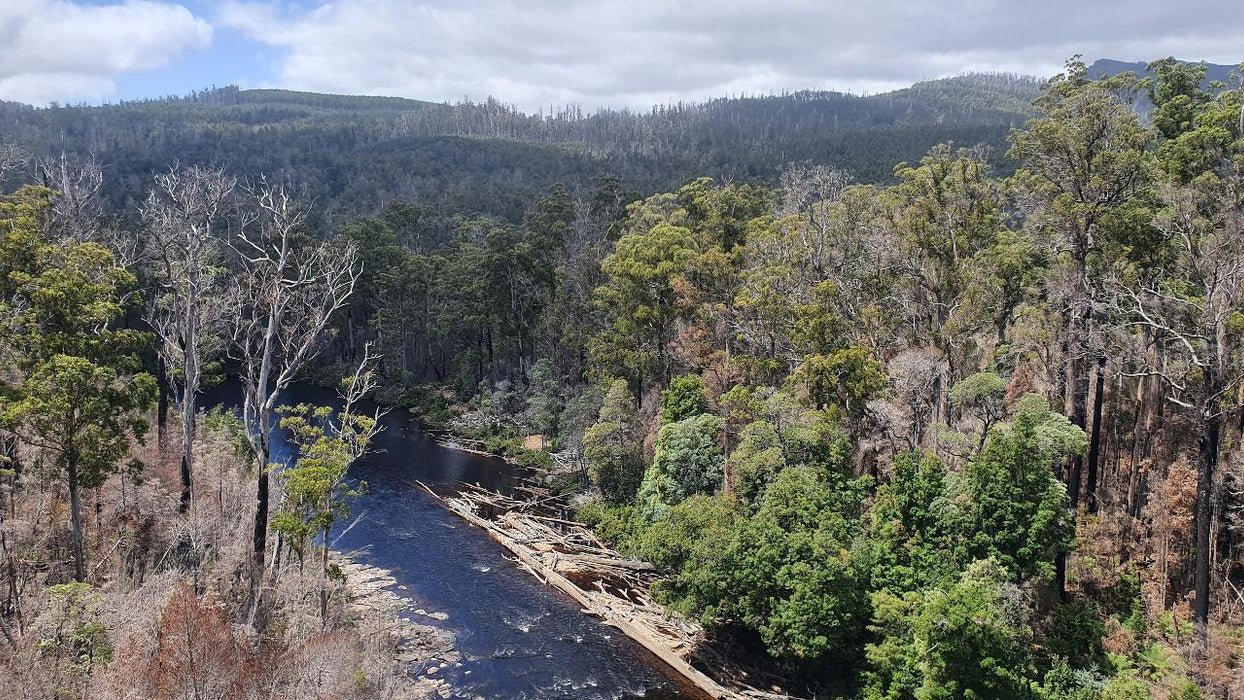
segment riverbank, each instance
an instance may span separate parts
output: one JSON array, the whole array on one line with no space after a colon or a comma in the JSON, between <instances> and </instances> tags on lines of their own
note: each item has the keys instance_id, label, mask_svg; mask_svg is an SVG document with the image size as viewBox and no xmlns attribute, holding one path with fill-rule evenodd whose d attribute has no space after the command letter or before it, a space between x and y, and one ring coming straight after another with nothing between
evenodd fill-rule
<instances>
[{"instance_id":1,"label":"riverbank","mask_svg":"<svg viewBox=\"0 0 1244 700\"><path fill-rule=\"evenodd\" d=\"M701 648L706 635L702 626L667 611L649 595L649 587L660 577L650 564L625 557L604 545L585 524L547 514L557 512L555 495L527 488L531 497L523 501L477 487L464 486L450 494L441 494L421 482L420 486L453 513L487 533L516 557L516 562L532 576L575 600L585 612L632 638L710 699L741 700L748 698L790 699L777 688L767 690L750 685L749 669L715 652Z\"/></svg>"},{"instance_id":2,"label":"riverbank","mask_svg":"<svg viewBox=\"0 0 1244 700\"><path fill-rule=\"evenodd\" d=\"M455 648L456 637L449 631L414 621L412 616L422 616L431 620L444 621L449 616L442 612L427 612L399 594L400 585L389 571L356 562L343 553L333 553L332 560L343 573L350 600L349 611L360 634L369 639L369 646L389 652L397 674L410 678L411 686L409 698L449 697L452 693L450 686L440 675L443 670L461 665L460 655Z\"/></svg>"}]
</instances>

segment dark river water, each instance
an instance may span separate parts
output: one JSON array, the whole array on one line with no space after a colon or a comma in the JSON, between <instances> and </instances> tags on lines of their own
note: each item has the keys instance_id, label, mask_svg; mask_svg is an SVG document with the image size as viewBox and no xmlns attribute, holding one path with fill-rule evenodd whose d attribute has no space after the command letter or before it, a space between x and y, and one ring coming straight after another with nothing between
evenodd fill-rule
<instances>
[{"instance_id":1,"label":"dark river water","mask_svg":"<svg viewBox=\"0 0 1244 700\"><path fill-rule=\"evenodd\" d=\"M415 484L416 479L432 485L468 482L503 491L515 486L515 473L505 461L441 447L398 412L385 417L385 430L375 439L378 451L353 466L350 477L367 481L368 493L354 501L352 525L343 536L337 528L335 547L357 561L389 570L398 583L396 593L416 609L449 614L442 623L414 614L410 616L419 623L436 625L455 633L462 662L436 674L449 682L457 697L549 699L572 698L700 698L705 697L646 650L616 630L580 612L579 606L557 590L544 586L507 559L508 552L481 531L451 514ZM301 386L291 391L288 402L336 403L331 391ZM204 397L219 402L228 396Z\"/></svg>"}]
</instances>

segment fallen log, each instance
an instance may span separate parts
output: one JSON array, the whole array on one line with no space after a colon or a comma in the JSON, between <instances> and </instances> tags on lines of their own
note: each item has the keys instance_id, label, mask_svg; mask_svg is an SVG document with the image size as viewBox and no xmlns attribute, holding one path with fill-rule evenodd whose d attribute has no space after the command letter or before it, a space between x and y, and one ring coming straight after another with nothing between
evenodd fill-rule
<instances>
[{"instance_id":1,"label":"fallen log","mask_svg":"<svg viewBox=\"0 0 1244 700\"><path fill-rule=\"evenodd\" d=\"M493 507L505 497L474 487L461 491L458 496L442 496L421 482L417 483L449 510L483 530L515 556L520 564L542 582L558 589L575 600L586 613L600 618L602 622L617 629L641 645L709 696L721 700L740 700L746 697L742 692L725 687L693 666L688 659L696 647L702 631L698 626L677 623L665 618L665 612L645 597L644 603L638 605L627 597L611 593L600 577L595 580L598 591L585 590L557 570L557 561L571 558L608 577L617 577L620 570L623 574L649 573L652 566L613 555L550 551L544 554L532 546L532 531L541 532L544 541L566 546L565 536L549 530L546 524L514 510L503 513L504 526L477 513L477 501Z\"/></svg>"}]
</instances>

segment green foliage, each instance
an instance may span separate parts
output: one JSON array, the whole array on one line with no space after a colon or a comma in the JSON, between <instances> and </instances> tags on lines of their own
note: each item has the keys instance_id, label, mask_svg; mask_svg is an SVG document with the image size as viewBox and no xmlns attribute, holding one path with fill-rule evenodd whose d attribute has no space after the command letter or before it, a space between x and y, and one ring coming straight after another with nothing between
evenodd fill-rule
<instances>
[{"instance_id":1,"label":"green foliage","mask_svg":"<svg viewBox=\"0 0 1244 700\"><path fill-rule=\"evenodd\" d=\"M733 586L733 561L731 557L731 546L735 538L740 517L734 504L723 496L693 495L671 508L665 516L648 527L636 540L636 554L671 574L654 587L654 594L660 602L685 614L699 617L706 623L714 622L723 605L729 606L737 593Z\"/></svg>"},{"instance_id":2,"label":"green foliage","mask_svg":"<svg viewBox=\"0 0 1244 700\"><path fill-rule=\"evenodd\" d=\"M108 637L108 630L102 618L103 596L89 584L75 582L48 586L47 592L51 600L51 606L37 621L35 627L35 646L41 653L59 655L68 659L72 668L79 673L88 674L96 667L106 666L112 661L113 649Z\"/></svg>"},{"instance_id":3,"label":"green foliage","mask_svg":"<svg viewBox=\"0 0 1244 700\"><path fill-rule=\"evenodd\" d=\"M1047 700L1097 700L1104 683L1090 672L1074 668L1064 658L1057 658L1051 668L1045 675L1041 688L1041 697Z\"/></svg>"},{"instance_id":4,"label":"green foliage","mask_svg":"<svg viewBox=\"0 0 1244 700\"><path fill-rule=\"evenodd\" d=\"M576 515L579 520L592 527L595 533L602 539L617 546L620 551L627 552L633 550L635 541L645 526L635 507L631 505L619 505L610 503L601 499L593 499L580 508Z\"/></svg>"},{"instance_id":5,"label":"green foliage","mask_svg":"<svg viewBox=\"0 0 1244 700\"><path fill-rule=\"evenodd\" d=\"M730 461L734 476L734 487L741 500L750 507L758 503L763 492L781 470L788 466L783 437L774 425L765 421L755 421L745 426L740 434L738 444L731 454Z\"/></svg>"},{"instance_id":6,"label":"green foliage","mask_svg":"<svg viewBox=\"0 0 1244 700\"><path fill-rule=\"evenodd\" d=\"M93 488L101 485L108 475L117 470L129 450L131 437L142 438L148 427L143 411L155 400L155 383L149 375L125 375L110 367L97 365L86 358L66 355L54 355L32 368L18 387L19 398L5 406L3 417L31 442L47 449L53 457L48 465L78 486Z\"/></svg>"},{"instance_id":7,"label":"green foliage","mask_svg":"<svg viewBox=\"0 0 1244 700\"><path fill-rule=\"evenodd\" d=\"M852 549L858 531L859 483L831 481L823 471L807 467L792 467L781 471L766 491L757 514L742 523L732 549L731 559L735 615L756 629L771 655L811 668L832 658L850 659L869 616L865 566Z\"/></svg>"},{"instance_id":8,"label":"green foliage","mask_svg":"<svg viewBox=\"0 0 1244 700\"><path fill-rule=\"evenodd\" d=\"M747 509L752 510L757 507L765 490L779 471L789 466L799 465L815 467L838 473L851 461L851 443L846 433L823 412L804 409L791 394L769 388L748 392L745 400L740 387L736 387L724 400L727 405L733 405L734 415L743 420L752 419L740 432L738 442L730 456L733 489Z\"/></svg>"},{"instance_id":9,"label":"green foliage","mask_svg":"<svg viewBox=\"0 0 1244 700\"><path fill-rule=\"evenodd\" d=\"M551 117L525 113L495 100L442 104L397 98L332 95L269 89L240 90L233 85L180 98L39 110L9 102L0 108L13 140L73 156L94 155L111 166L104 194L112 204L142 199L139 187L155 165L177 161L226 163L237 176L281 170L290 180L306 184L308 195L330 212L368 213L412 194L438 212L482 212L519 221L529 200L557 182L585 181L603 175L621 176L630 186L649 191L670 189L704 173L739 181L778 169L796 154L851 170L868 182L887 179L895 162L914 159L938 142L1003 144L1008 127L1029 118L1038 83L1032 78L978 74L920 83L893 93L863 96L823 91L714 100L698 104L662 105L650 111L605 110L588 114L569 106ZM95 139L59 138L91 131Z\"/></svg>"},{"instance_id":10,"label":"green foliage","mask_svg":"<svg viewBox=\"0 0 1244 700\"><path fill-rule=\"evenodd\" d=\"M516 457L517 465L523 469L535 471L544 471L552 469L555 465L550 454L544 450L520 449Z\"/></svg>"},{"instance_id":11,"label":"green foliage","mask_svg":"<svg viewBox=\"0 0 1244 700\"><path fill-rule=\"evenodd\" d=\"M887 590L896 595L938 585L957 574L958 534L954 527L953 506L947 492L947 476L943 463L935 456L904 453L896 456L890 481L878 488L871 512L872 584L873 590Z\"/></svg>"},{"instance_id":12,"label":"green foliage","mask_svg":"<svg viewBox=\"0 0 1244 700\"><path fill-rule=\"evenodd\" d=\"M558 432L558 420L563 408L563 403L560 393L561 383L556 375L554 365L548 358L542 358L533 365L531 377L531 392L528 398L525 414L529 425L539 434L549 436L556 436Z\"/></svg>"},{"instance_id":13,"label":"green foliage","mask_svg":"<svg viewBox=\"0 0 1244 700\"><path fill-rule=\"evenodd\" d=\"M649 230L624 234L613 251L600 265L608 280L595 291L596 305L609 319L607 329L591 339L592 362L602 374L637 380L664 372L666 357L665 345L672 339L673 322L680 314L678 302L681 291L686 285L689 267L701 251L701 244L690 229L668 223L658 223Z\"/></svg>"},{"instance_id":14,"label":"green foliage","mask_svg":"<svg viewBox=\"0 0 1244 700\"><path fill-rule=\"evenodd\" d=\"M1010 575L992 560L973 562L956 582L946 588L931 588L922 594L910 593L901 598L886 591L874 595L875 616L872 628L881 640L866 647L871 669L867 675L867 698L916 698L922 700L1008 698L1027 697L1032 668L1032 631L1026 622L1028 615L1020 590L1008 582Z\"/></svg>"},{"instance_id":15,"label":"green foliage","mask_svg":"<svg viewBox=\"0 0 1244 700\"><path fill-rule=\"evenodd\" d=\"M583 439L585 457L592 482L599 488L606 499L615 502L626 502L633 499L643 475L643 459L636 405L627 383L621 379L611 382L600 407L598 421L585 432Z\"/></svg>"},{"instance_id":16,"label":"green foliage","mask_svg":"<svg viewBox=\"0 0 1244 700\"><path fill-rule=\"evenodd\" d=\"M956 488L966 501L961 514L961 531L967 534L967 547L971 557L977 559L993 558L1017 580L1052 573L1053 554L1070 546L1071 536L1066 489L1054 476L1054 465L1072 454L1082 453L1087 445L1084 432L1061 415L1051 412L1043 397L1030 394L1021 398L1016 414L1009 424L997 426L992 430L980 455L966 467Z\"/></svg>"},{"instance_id":17,"label":"green foliage","mask_svg":"<svg viewBox=\"0 0 1244 700\"><path fill-rule=\"evenodd\" d=\"M1153 696L1148 685L1134 674L1129 672L1122 672L1111 679L1102 689L1100 700L1152 700Z\"/></svg>"},{"instance_id":18,"label":"green foliage","mask_svg":"<svg viewBox=\"0 0 1244 700\"><path fill-rule=\"evenodd\" d=\"M651 519L656 519L667 507L675 505L695 494L713 493L722 484L724 456L719 442L723 427L723 420L711 414L702 414L677 422L664 425L657 432L654 461L644 475L639 491L638 500L642 512Z\"/></svg>"},{"instance_id":19,"label":"green foliage","mask_svg":"<svg viewBox=\"0 0 1244 700\"><path fill-rule=\"evenodd\" d=\"M284 496L279 509L271 518L271 528L286 535L301 557L309 540L318 533L323 554L322 569L327 573L329 565L327 551L329 534L334 524L350 512L348 499L366 493L367 483L359 481L355 486L346 481L349 467L370 450L372 440L380 428L377 417L355 412L348 400L343 411L303 404L279 407L281 428L288 432L290 440L298 449L295 464L280 472Z\"/></svg>"},{"instance_id":20,"label":"green foliage","mask_svg":"<svg viewBox=\"0 0 1244 700\"><path fill-rule=\"evenodd\" d=\"M879 396L887 388L887 377L881 364L872 358L865 349L856 347L838 351L828 356L814 355L807 357L792 379L802 385L812 406L819 408L835 407L848 416L855 417L861 416L869 401Z\"/></svg>"},{"instance_id":21,"label":"green foliage","mask_svg":"<svg viewBox=\"0 0 1244 700\"><path fill-rule=\"evenodd\" d=\"M661 391L661 420L663 424L675 423L707 412L706 388L702 376L692 374L676 377L670 382L668 389Z\"/></svg>"},{"instance_id":22,"label":"green foliage","mask_svg":"<svg viewBox=\"0 0 1244 700\"><path fill-rule=\"evenodd\" d=\"M1006 382L997 374L990 372L981 372L969 376L955 384L952 388L949 396L952 403L962 408L971 410L979 415L981 420L988 425L1002 416L1006 389Z\"/></svg>"},{"instance_id":23,"label":"green foliage","mask_svg":"<svg viewBox=\"0 0 1244 700\"><path fill-rule=\"evenodd\" d=\"M0 313L9 319L0 337L0 352L15 362L16 387L0 386L8 394L0 409L0 424L43 452L44 476L65 480L69 488L76 578L83 580L85 572L79 489L97 487L121 468L133 440L142 440L147 430L145 411L155 400L156 386L151 376L137 371L141 366L138 355L147 339L143 334L113 328L123 311L122 298L134 284L134 276L115 265L111 252L97 244L46 240L41 230L50 195L47 190L26 188L0 202L0 249L14 256L0 265Z\"/></svg>"},{"instance_id":24,"label":"green foliage","mask_svg":"<svg viewBox=\"0 0 1244 700\"><path fill-rule=\"evenodd\" d=\"M1105 624L1098 606L1090 601L1080 601L1060 605L1054 609L1050 622L1051 627L1046 645L1053 656L1063 659L1075 669L1103 668L1108 664L1102 640L1106 633Z\"/></svg>"}]
</instances>

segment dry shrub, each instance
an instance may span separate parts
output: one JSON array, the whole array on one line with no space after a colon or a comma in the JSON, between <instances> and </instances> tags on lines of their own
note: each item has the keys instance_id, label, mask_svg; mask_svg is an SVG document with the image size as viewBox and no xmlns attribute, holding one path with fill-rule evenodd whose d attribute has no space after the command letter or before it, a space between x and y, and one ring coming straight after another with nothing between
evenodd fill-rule
<instances>
[{"instance_id":1,"label":"dry shrub","mask_svg":"<svg viewBox=\"0 0 1244 700\"><path fill-rule=\"evenodd\" d=\"M222 609L218 605L205 604L183 583L176 590L161 614L159 626L159 640L152 670L159 698L189 699L227 697L239 681L239 671L246 666L244 650L234 635Z\"/></svg>"},{"instance_id":2,"label":"dry shrub","mask_svg":"<svg viewBox=\"0 0 1244 700\"><path fill-rule=\"evenodd\" d=\"M1103 510L1096 516L1088 516L1081 513L1077 526L1075 551L1068 561L1068 580L1094 600L1113 600L1117 598L1115 593L1123 582L1123 577L1129 570L1125 563L1133 560L1133 554L1140 544L1136 536L1137 528L1136 521L1124 512Z\"/></svg>"},{"instance_id":3,"label":"dry shrub","mask_svg":"<svg viewBox=\"0 0 1244 700\"><path fill-rule=\"evenodd\" d=\"M1167 608L1172 588L1187 588L1176 584L1187 581L1190 567L1188 543L1193 541L1197 473L1186 458L1182 457L1169 465L1165 473L1152 490L1142 518L1149 523L1149 533L1145 543L1145 560L1150 564L1142 578L1142 588L1150 615L1159 613Z\"/></svg>"},{"instance_id":4,"label":"dry shrub","mask_svg":"<svg viewBox=\"0 0 1244 700\"><path fill-rule=\"evenodd\" d=\"M363 654L357 638L353 635L342 633L326 633L317 635L286 653L280 665L283 671L280 697L293 699L312 698L323 699L357 697L366 689L366 679L360 673Z\"/></svg>"},{"instance_id":5,"label":"dry shrub","mask_svg":"<svg viewBox=\"0 0 1244 700\"><path fill-rule=\"evenodd\" d=\"M1106 622L1106 634L1103 640L1103 647L1107 652L1120 656L1130 656L1137 651L1137 641L1135 633L1127 627L1121 624L1117 617L1109 617Z\"/></svg>"}]
</instances>

